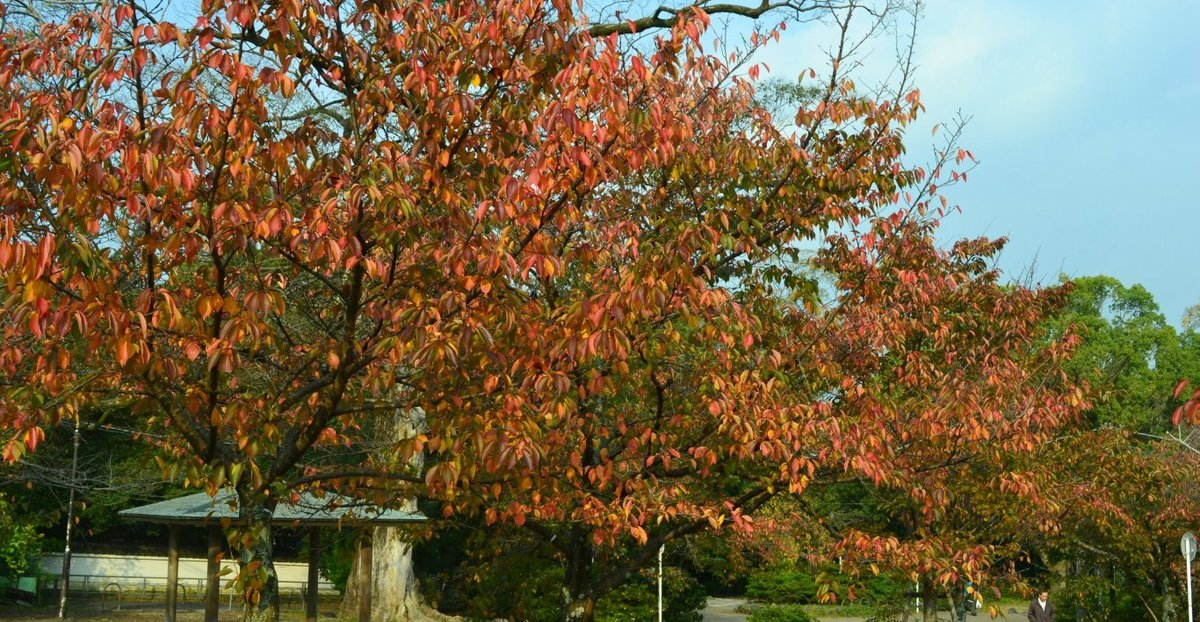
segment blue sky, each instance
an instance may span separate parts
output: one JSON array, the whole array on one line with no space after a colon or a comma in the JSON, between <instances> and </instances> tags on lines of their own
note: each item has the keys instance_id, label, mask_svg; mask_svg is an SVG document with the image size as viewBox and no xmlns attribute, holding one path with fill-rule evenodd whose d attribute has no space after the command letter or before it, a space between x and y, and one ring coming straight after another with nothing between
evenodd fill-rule
<instances>
[{"instance_id":1,"label":"blue sky","mask_svg":"<svg viewBox=\"0 0 1200 622\"><path fill-rule=\"evenodd\" d=\"M1152 291L1169 323L1177 325L1185 307L1200 302L1200 74L1200 3L1193 0L1119 0L1038 2L1033 0L928 0L917 32L916 81L927 109L926 116L910 133L909 150L915 158L928 159L932 151L931 124L952 121L958 111L971 117L962 142L981 161L966 183L948 190L950 199L964 210L943 221L944 239L976 235L1007 236L1010 240L999 265L1011 275L1031 269L1043 281L1055 281L1060 272L1070 276L1109 274L1127 284L1140 283ZM832 30L819 24L790 26L780 42L758 54L776 77L793 78L809 66L822 67L819 48L829 43ZM862 57L860 84L887 71L894 63L894 43L882 39Z\"/></svg>"}]
</instances>

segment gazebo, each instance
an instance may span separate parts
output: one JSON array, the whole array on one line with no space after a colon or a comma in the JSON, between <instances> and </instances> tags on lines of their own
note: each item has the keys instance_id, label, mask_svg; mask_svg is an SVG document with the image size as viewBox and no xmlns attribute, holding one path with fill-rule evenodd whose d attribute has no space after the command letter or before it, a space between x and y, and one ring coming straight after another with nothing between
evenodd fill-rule
<instances>
[{"instance_id":1,"label":"gazebo","mask_svg":"<svg viewBox=\"0 0 1200 622\"><path fill-rule=\"evenodd\" d=\"M164 524L168 526L168 571L166 597L166 622L176 622L179 551L179 528L185 526L208 527L207 570L205 601L205 622L217 622L220 596L219 579L220 569L219 556L224 547L222 523L236 523L242 520L235 508L236 494L226 488L213 497L204 492L119 511L118 515L129 520ZM308 588L305 597L306 622L316 622L317 616L320 529L325 528L339 528L346 524L367 523L373 526L391 526L424 522L426 518L420 513L381 508L333 494L319 498L311 493L302 493L296 503L280 502L274 511L272 525L307 528L309 537ZM372 550L369 538L362 538L359 547L359 580L362 595L359 611L359 622L368 622L370 618Z\"/></svg>"}]
</instances>

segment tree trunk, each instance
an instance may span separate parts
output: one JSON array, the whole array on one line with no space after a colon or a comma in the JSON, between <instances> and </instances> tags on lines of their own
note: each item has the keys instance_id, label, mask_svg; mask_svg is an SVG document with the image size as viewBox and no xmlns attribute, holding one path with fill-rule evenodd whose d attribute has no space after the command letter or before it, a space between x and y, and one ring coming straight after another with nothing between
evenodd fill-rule
<instances>
[{"instance_id":1,"label":"tree trunk","mask_svg":"<svg viewBox=\"0 0 1200 622\"><path fill-rule=\"evenodd\" d=\"M922 610L922 618L923 622L937 622L938 599L937 587L931 577L921 577L920 582L921 586Z\"/></svg>"},{"instance_id":2,"label":"tree trunk","mask_svg":"<svg viewBox=\"0 0 1200 622\"><path fill-rule=\"evenodd\" d=\"M1159 576L1161 599L1161 609L1160 622L1174 622L1175 618L1174 593L1172 582L1173 577L1169 574L1164 576Z\"/></svg>"},{"instance_id":3,"label":"tree trunk","mask_svg":"<svg viewBox=\"0 0 1200 622\"><path fill-rule=\"evenodd\" d=\"M583 529L573 528L570 533L570 546L566 556L565 564L563 616L565 620L572 622L594 622L596 599L592 590L593 552L589 535Z\"/></svg>"},{"instance_id":4,"label":"tree trunk","mask_svg":"<svg viewBox=\"0 0 1200 622\"><path fill-rule=\"evenodd\" d=\"M358 558L354 560L338 615L343 619L356 620L362 599L370 596L370 617L371 621L404 622L443 622L460 619L439 613L425 604L419 590L419 583L414 572L411 544L405 541L400 530L392 527L373 529L371 577L371 595L364 594L361 586L359 562Z\"/></svg>"},{"instance_id":5,"label":"tree trunk","mask_svg":"<svg viewBox=\"0 0 1200 622\"><path fill-rule=\"evenodd\" d=\"M363 598L370 598L370 620L382 622L441 622L461 619L441 614L424 603L414 571L411 543L405 540L400 529L392 527L379 527L372 530L371 594L363 593L358 557L354 560L339 613L343 619L357 620ZM424 427L423 414L418 410L398 412L391 422L378 426L377 436L399 442L412 437ZM417 509L415 499L404 503L403 510L414 513ZM422 463L420 456L415 456L412 463L419 470Z\"/></svg>"},{"instance_id":6,"label":"tree trunk","mask_svg":"<svg viewBox=\"0 0 1200 622\"><path fill-rule=\"evenodd\" d=\"M239 512L245 520L244 533L238 538L232 538L231 543L239 553L240 569L240 581L243 591L244 605L243 622L279 622L279 586L273 558L272 525L273 507L269 507L260 500L249 499L240 494Z\"/></svg>"}]
</instances>

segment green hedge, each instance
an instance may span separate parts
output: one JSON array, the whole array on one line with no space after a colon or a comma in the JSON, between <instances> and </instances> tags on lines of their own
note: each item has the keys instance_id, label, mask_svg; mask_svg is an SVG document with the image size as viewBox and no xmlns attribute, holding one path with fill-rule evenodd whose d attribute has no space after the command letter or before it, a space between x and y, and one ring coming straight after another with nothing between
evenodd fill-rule
<instances>
[{"instance_id":1,"label":"green hedge","mask_svg":"<svg viewBox=\"0 0 1200 622\"><path fill-rule=\"evenodd\" d=\"M754 609L748 618L748 622L818 622L816 619L803 610L801 606L792 604L793 605L769 605L759 608Z\"/></svg>"},{"instance_id":2,"label":"green hedge","mask_svg":"<svg viewBox=\"0 0 1200 622\"><path fill-rule=\"evenodd\" d=\"M854 585L855 601L875 604L898 603L903 601L904 586L892 577L885 575L860 577L858 581L854 581L849 577L837 574L835 566L819 571L804 567L764 570L751 575L746 590L747 597L754 601L777 604L817 604L821 581L825 581L838 596L840 602L846 602L849 585ZM818 572L823 572L825 576L820 578Z\"/></svg>"},{"instance_id":3,"label":"green hedge","mask_svg":"<svg viewBox=\"0 0 1200 622\"><path fill-rule=\"evenodd\" d=\"M526 566L509 565L502 570L498 568L482 578L478 591L471 596L466 615L470 620L489 620L501 618L531 622L559 622L562 618L562 586L563 572L560 566L543 566L532 563ZM641 622L657 618L657 587L656 572L647 570L633 576L624 584L600 599L596 607L596 622ZM669 566L664 568L664 620L675 622L700 622L707 597L703 586L684 569Z\"/></svg>"},{"instance_id":4,"label":"green hedge","mask_svg":"<svg viewBox=\"0 0 1200 622\"><path fill-rule=\"evenodd\" d=\"M751 575L746 588L746 595L750 600L769 603L817 603L818 586L813 573L800 570L782 570L757 572Z\"/></svg>"}]
</instances>

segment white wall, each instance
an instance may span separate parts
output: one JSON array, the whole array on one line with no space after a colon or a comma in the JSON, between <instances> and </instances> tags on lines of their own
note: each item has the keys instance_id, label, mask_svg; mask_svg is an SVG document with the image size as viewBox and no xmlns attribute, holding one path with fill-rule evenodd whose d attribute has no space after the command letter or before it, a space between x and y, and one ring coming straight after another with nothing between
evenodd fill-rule
<instances>
[{"instance_id":1,"label":"white wall","mask_svg":"<svg viewBox=\"0 0 1200 622\"><path fill-rule=\"evenodd\" d=\"M101 589L110 582L132 587L165 586L168 566L167 557L73 554L71 560L72 589L83 589L85 585L93 589ZM299 591L307 581L307 563L276 562L275 566L282 591ZM178 574L181 584L202 591L207 573L207 563L205 559L180 557ZM41 561L42 572L54 576L62 575L62 554L45 554ZM233 560L225 559L222 563L222 570L229 570L221 579L222 586L237 572L237 565ZM334 586L323 578L318 582L321 592L334 591Z\"/></svg>"}]
</instances>

